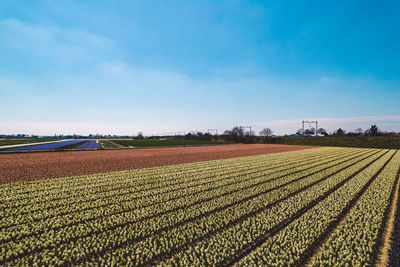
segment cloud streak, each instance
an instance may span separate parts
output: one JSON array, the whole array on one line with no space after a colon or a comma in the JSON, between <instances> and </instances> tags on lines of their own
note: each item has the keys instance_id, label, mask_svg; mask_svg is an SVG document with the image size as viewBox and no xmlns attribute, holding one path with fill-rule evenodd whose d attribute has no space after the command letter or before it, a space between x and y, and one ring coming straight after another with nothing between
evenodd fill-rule
<instances>
[{"instance_id":1,"label":"cloud streak","mask_svg":"<svg viewBox=\"0 0 400 267\"><path fill-rule=\"evenodd\" d=\"M7 54L1 53L0 58L9 63L6 65L0 63L0 67L7 71L14 68L20 73L27 73L44 71L47 74L69 73L97 63L111 57L114 52L115 45L114 41L104 36L89 31L84 28L62 28L49 25L33 24L26 23L12 18L0 21L0 51L7 51Z\"/></svg>"}]
</instances>

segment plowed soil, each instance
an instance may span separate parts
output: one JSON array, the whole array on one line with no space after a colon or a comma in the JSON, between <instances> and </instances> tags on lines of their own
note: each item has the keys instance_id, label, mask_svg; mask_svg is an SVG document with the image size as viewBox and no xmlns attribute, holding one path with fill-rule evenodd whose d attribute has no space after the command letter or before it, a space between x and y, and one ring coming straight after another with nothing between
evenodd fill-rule
<instances>
[{"instance_id":1,"label":"plowed soil","mask_svg":"<svg viewBox=\"0 0 400 267\"><path fill-rule=\"evenodd\" d=\"M54 152L28 153L0 154L0 183L23 181L97 173L167 165L212 160L237 157L280 152L312 148L311 146L297 146L266 144L239 144L235 145L211 146L184 147L162 148L131 149L88 151Z\"/></svg>"}]
</instances>

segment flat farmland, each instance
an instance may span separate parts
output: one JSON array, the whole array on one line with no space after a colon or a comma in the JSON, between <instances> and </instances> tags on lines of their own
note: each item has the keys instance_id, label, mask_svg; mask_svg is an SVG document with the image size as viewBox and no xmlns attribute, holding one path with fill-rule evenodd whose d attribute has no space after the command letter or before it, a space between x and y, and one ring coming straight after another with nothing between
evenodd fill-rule
<instances>
[{"instance_id":1,"label":"flat farmland","mask_svg":"<svg viewBox=\"0 0 400 267\"><path fill-rule=\"evenodd\" d=\"M60 177L113 171L126 170L147 167L151 167L193 162L263 154L297 150L311 148L311 146L296 146L268 144L252 144L248 145L234 145L187 147L157 148L91 151L51 152L9 154L0 154L0 183Z\"/></svg>"},{"instance_id":2,"label":"flat farmland","mask_svg":"<svg viewBox=\"0 0 400 267\"><path fill-rule=\"evenodd\" d=\"M8 183L0 185L1 200L0 205L0 264L8 266L44 265L67 266L75 265L126 266L343 266L366 266L396 264L396 253L392 250L398 248L395 225L399 222L395 219L400 177L400 151L383 149L331 148L317 148L188 163L32 181ZM239 153L234 148L223 153ZM190 158L190 154L181 151L182 155Z\"/></svg>"}]
</instances>

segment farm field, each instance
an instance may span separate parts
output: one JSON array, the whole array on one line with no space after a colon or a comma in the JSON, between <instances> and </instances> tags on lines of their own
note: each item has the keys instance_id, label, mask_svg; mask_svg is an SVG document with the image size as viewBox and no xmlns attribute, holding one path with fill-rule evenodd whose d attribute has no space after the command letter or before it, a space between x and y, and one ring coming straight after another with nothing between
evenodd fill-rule
<instances>
[{"instance_id":1,"label":"farm field","mask_svg":"<svg viewBox=\"0 0 400 267\"><path fill-rule=\"evenodd\" d=\"M398 222L391 214L399 190L400 170L400 150L325 147L172 165L23 182L8 183L0 185L1 200L0 205L0 264L6 266L45 265L69 266L76 265L205 266L301 266L306 265L317 266L326 265L370 266L379 263L384 264L393 259L395 244L384 247L387 227ZM106 151L91 151L92 155ZM233 145L229 153L236 151ZM181 155L186 156L184 149Z\"/></svg>"},{"instance_id":2,"label":"farm field","mask_svg":"<svg viewBox=\"0 0 400 267\"><path fill-rule=\"evenodd\" d=\"M21 144L38 143L43 142L56 141L59 139L3 139L5 140L0 140L0 149L1 147L1 146L10 145Z\"/></svg>"},{"instance_id":3,"label":"farm field","mask_svg":"<svg viewBox=\"0 0 400 267\"><path fill-rule=\"evenodd\" d=\"M170 146L189 146L202 145L223 144L232 144L233 142L228 141L224 141L216 142L218 141L199 140L195 140L173 139L137 139L135 140L112 140L112 142L119 145L123 147L147 147Z\"/></svg>"},{"instance_id":4,"label":"farm field","mask_svg":"<svg viewBox=\"0 0 400 267\"><path fill-rule=\"evenodd\" d=\"M98 149L100 148L99 143L97 140L92 140L88 141L85 141L78 145L79 146L74 147L74 149Z\"/></svg>"},{"instance_id":5,"label":"farm field","mask_svg":"<svg viewBox=\"0 0 400 267\"><path fill-rule=\"evenodd\" d=\"M400 136L353 136L355 137L344 136L340 137L336 136L328 136L326 137L278 137L270 138L265 140L266 143L282 144L293 145L302 145L323 146L346 147L380 148L383 149L400 149Z\"/></svg>"},{"instance_id":6,"label":"farm field","mask_svg":"<svg viewBox=\"0 0 400 267\"><path fill-rule=\"evenodd\" d=\"M0 154L0 183L28 180L49 178L114 171L133 169L147 167L151 167L175 164L220 159L288 151L311 148L310 146L296 146L280 145L258 144L252 144L250 145L235 145L211 146L158 148L134 149L89 151L75 151L53 152L5 154Z\"/></svg>"},{"instance_id":7,"label":"farm field","mask_svg":"<svg viewBox=\"0 0 400 267\"><path fill-rule=\"evenodd\" d=\"M102 149L113 149L122 148L125 147L121 145L116 143L111 140L101 140L100 139L99 144Z\"/></svg>"},{"instance_id":8,"label":"farm field","mask_svg":"<svg viewBox=\"0 0 400 267\"><path fill-rule=\"evenodd\" d=\"M157 147L166 147L189 146L233 144L233 142L227 141L218 141L196 140L166 139L159 139L127 140L123 139L115 140L82 140L60 140L57 142L40 144L31 142L28 140L18 140L14 141L4 140L0 141L0 152L18 152L41 151L64 150L100 149L136 148ZM1 146L1 142L10 145L5 145Z\"/></svg>"},{"instance_id":9,"label":"farm field","mask_svg":"<svg viewBox=\"0 0 400 267\"><path fill-rule=\"evenodd\" d=\"M67 149L74 148L85 142L84 140L62 140L60 141L47 143L39 144L31 144L27 143L26 146L21 146L19 145L15 147L7 148L2 149L3 152L14 151L43 151L52 150ZM2 148L1 146L0 149Z\"/></svg>"}]
</instances>

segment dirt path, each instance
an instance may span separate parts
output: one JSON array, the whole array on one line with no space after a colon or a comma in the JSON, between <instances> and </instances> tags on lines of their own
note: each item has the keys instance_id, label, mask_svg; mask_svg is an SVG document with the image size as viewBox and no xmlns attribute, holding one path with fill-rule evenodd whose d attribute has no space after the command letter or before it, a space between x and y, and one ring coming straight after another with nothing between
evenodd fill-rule
<instances>
[{"instance_id":1,"label":"dirt path","mask_svg":"<svg viewBox=\"0 0 400 267\"><path fill-rule=\"evenodd\" d=\"M161 148L133 149L86 151L56 152L26 153L4 154L0 154L0 183L3 183L59 177L115 171L158 166L202 161L246 156L297 150L311 148L311 146L297 146L266 144L241 144L237 145L209 146L185 147Z\"/></svg>"}]
</instances>

